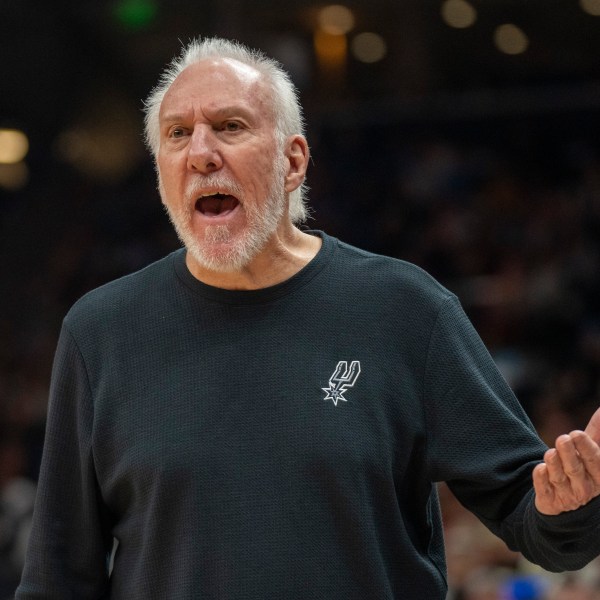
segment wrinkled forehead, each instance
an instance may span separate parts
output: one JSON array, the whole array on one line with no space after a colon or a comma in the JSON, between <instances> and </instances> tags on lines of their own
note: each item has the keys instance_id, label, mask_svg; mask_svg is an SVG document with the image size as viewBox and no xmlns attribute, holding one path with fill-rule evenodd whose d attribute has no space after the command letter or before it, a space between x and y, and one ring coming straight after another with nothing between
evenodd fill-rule
<instances>
[{"instance_id":1,"label":"wrinkled forehead","mask_svg":"<svg viewBox=\"0 0 600 600\"><path fill-rule=\"evenodd\" d=\"M257 108L273 113L273 108L266 77L262 72L252 66L231 58L206 58L187 67L178 75L166 92L161 105L161 114L163 108L173 100L184 97L189 98L214 98L220 95L233 97L251 102Z\"/></svg>"}]
</instances>

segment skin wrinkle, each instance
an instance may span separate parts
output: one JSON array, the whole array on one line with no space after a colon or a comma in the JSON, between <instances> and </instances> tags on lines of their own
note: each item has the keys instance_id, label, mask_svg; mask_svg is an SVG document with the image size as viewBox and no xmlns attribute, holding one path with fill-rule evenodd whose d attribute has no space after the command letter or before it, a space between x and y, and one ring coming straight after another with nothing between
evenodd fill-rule
<instances>
[{"instance_id":1,"label":"skin wrinkle","mask_svg":"<svg viewBox=\"0 0 600 600\"><path fill-rule=\"evenodd\" d=\"M274 109L268 95L269 89L261 73L234 60L218 60L210 59L188 66L175 80L165 95L160 111L161 142L157 162L160 194L174 227L187 249L187 263L193 275L205 282L240 289L264 286L265 278L284 280L294 274L314 257L320 246L319 238L304 234L294 227L289 217L289 194L302 184L308 160L308 147L302 135L288 136L282 145L276 132ZM221 190L236 197L240 203L226 217L214 223L195 209L199 194Z\"/></svg>"}]
</instances>

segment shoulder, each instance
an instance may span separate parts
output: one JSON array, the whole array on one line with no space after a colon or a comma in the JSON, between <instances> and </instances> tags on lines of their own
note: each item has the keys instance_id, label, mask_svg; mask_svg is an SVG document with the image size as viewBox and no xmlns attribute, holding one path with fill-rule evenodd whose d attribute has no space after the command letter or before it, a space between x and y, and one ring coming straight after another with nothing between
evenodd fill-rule
<instances>
[{"instance_id":1,"label":"shoulder","mask_svg":"<svg viewBox=\"0 0 600 600\"><path fill-rule=\"evenodd\" d=\"M118 326L121 322L125 322L139 315L141 311L147 310L154 304L161 302L166 295L172 295L175 276L173 263L181 249L131 274L122 277L105 284L85 294L73 305L65 317L64 322L67 328L75 330L79 328L88 326L93 323L103 323L107 325Z\"/></svg>"},{"instance_id":2,"label":"shoulder","mask_svg":"<svg viewBox=\"0 0 600 600\"><path fill-rule=\"evenodd\" d=\"M450 298L455 298L454 294L446 288L422 268L407 261L377 254L357 248L349 244L338 241L337 263L339 273L369 294L375 299L389 299L402 304L422 307L427 306L434 310Z\"/></svg>"}]
</instances>

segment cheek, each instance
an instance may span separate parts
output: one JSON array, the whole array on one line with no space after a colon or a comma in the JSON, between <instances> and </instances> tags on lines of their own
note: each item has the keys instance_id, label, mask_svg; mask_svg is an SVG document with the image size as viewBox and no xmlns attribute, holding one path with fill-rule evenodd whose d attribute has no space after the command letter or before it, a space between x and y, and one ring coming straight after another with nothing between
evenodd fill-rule
<instances>
[{"instance_id":1,"label":"cheek","mask_svg":"<svg viewBox=\"0 0 600 600\"><path fill-rule=\"evenodd\" d=\"M159 175L158 180L158 189L161 200L162 203L166 205L166 192L165 188L164 183L161 177Z\"/></svg>"},{"instance_id":2,"label":"cheek","mask_svg":"<svg viewBox=\"0 0 600 600\"><path fill-rule=\"evenodd\" d=\"M157 169L159 184L162 188L163 191L172 192L177 190L179 186L183 184L182 177L178 173L177 166L172 161L164 160L159 160L157 163Z\"/></svg>"},{"instance_id":3,"label":"cheek","mask_svg":"<svg viewBox=\"0 0 600 600\"><path fill-rule=\"evenodd\" d=\"M275 157L267 154L263 150L261 153L257 153L256 157L246 172L246 179L252 187L256 195L262 198L271 191L273 178L277 177L283 185L283 175L277 167Z\"/></svg>"}]
</instances>

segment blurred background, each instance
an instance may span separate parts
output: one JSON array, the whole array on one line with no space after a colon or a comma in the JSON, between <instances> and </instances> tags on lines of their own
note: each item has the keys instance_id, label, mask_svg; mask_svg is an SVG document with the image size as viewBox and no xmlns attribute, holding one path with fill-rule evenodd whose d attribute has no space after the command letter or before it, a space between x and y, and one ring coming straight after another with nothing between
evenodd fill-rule
<instances>
[{"instance_id":1,"label":"blurred background","mask_svg":"<svg viewBox=\"0 0 600 600\"><path fill-rule=\"evenodd\" d=\"M39 466L51 364L61 320L71 304L89 289L143 266L178 247L157 195L152 163L142 143L142 105L162 69L188 40L199 35L230 36L265 51L282 62L300 89L313 157L308 179L312 217L308 225L366 249L416 262L457 293L496 361L548 444L559 433L583 426L600 400L600 0L358 0L337 5L299 0L0 0L0 517L0 600L10 600L19 578ZM442 487L448 548L450 596L453 600L598 600L599 566L558 577L539 572L488 534Z\"/></svg>"}]
</instances>

